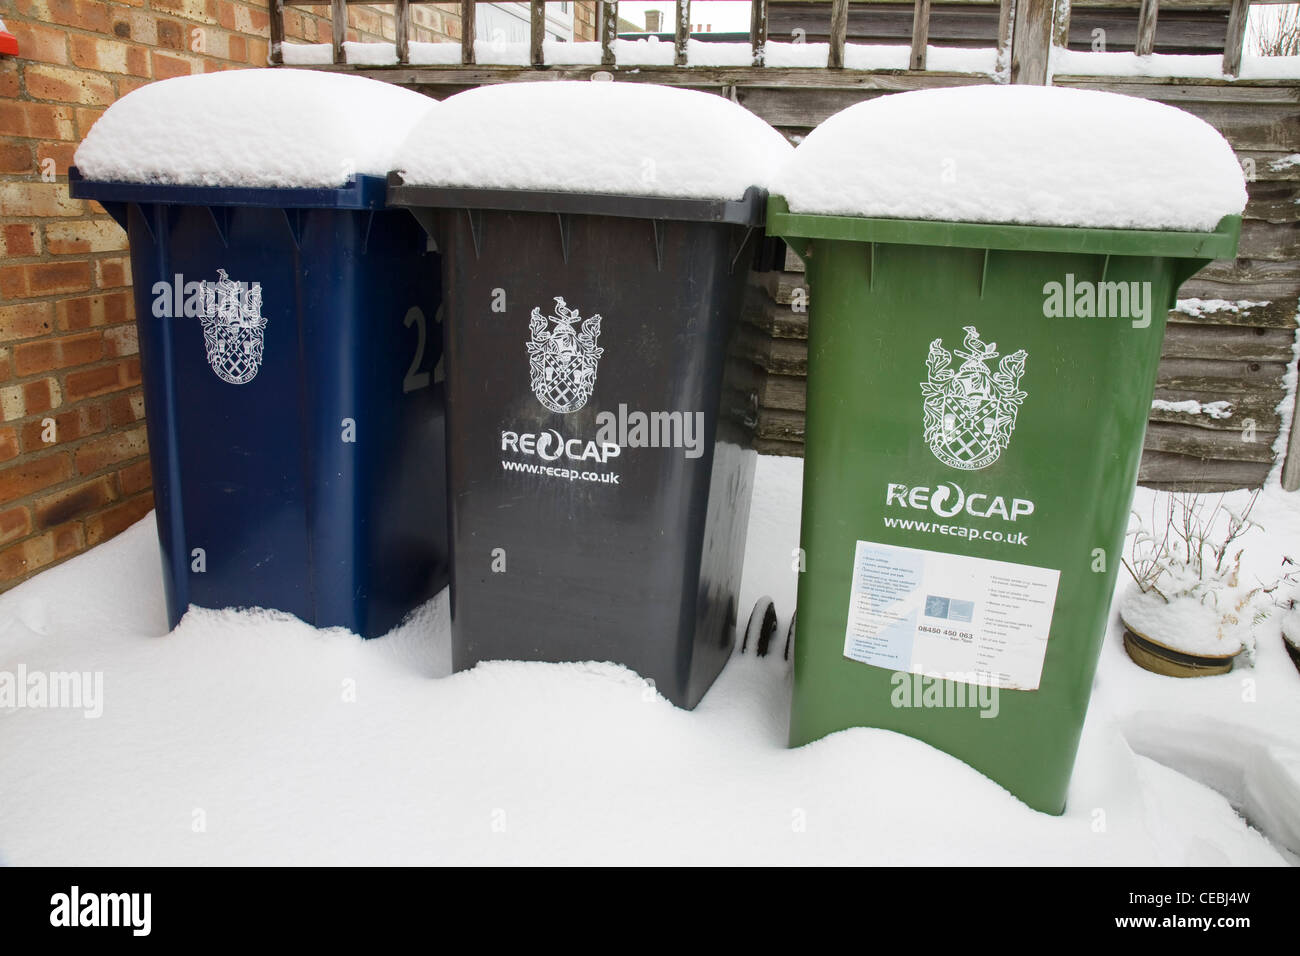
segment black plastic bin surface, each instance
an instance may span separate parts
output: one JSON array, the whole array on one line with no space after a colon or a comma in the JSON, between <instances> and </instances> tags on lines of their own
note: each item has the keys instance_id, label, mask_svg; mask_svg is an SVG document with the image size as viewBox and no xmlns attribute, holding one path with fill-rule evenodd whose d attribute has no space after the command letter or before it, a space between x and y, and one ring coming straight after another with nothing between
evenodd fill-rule
<instances>
[{"instance_id":1,"label":"black plastic bin surface","mask_svg":"<svg viewBox=\"0 0 1300 956\"><path fill-rule=\"evenodd\" d=\"M408 206L434 234L443 257L452 579L451 606L454 668L462 671L483 660L612 661L631 667L678 706L694 707L724 666L733 645L755 456L749 445L744 399L724 389L724 369L759 231L764 197L755 189L740 202L726 202L402 186L396 173L390 177L390 203Z\"/></svg>"},{"instance_id":2,"label":"black plastic bin surface","mask_svg":"<svg viewBox=\"0 0 1300 956\"><path fill-rule=\"evenodd\" d=\"M440 358L438 265L424 234L405 212L385 209L383 179L362 177L339 189L277 189L152 185L85 181L72 170L72 195L100 201L129 234L152 470L169 624L174 628L189 605L213 608L257 606L289 612L316 626L341 626L367 637L380 636L445 584L448 572L444 497L444 401L435 368Z\"/></svg>"}]
</instances>

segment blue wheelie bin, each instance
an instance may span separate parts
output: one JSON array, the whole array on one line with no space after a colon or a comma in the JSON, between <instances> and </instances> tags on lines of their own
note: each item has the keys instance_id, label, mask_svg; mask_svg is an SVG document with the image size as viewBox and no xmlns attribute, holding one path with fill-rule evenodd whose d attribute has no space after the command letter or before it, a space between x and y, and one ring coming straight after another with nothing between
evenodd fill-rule
<instances>
[{"instance_id":1,"label":"blue wheelie bin","mask_svg":"<svg viewBox=\"0 0 1300 956\"><path fill-rule=\"evenodd\" d=\"M441 357L439 265L424 232L405 210L386 210L384 180L356 174L340 187L282 188L94 181L71 170L71 195L99 201L129 234L148 432L169 625L175 627L188 607L259 607L288 612L316 626L341 626L366 637L381 636L445 585L448 573Z\"/></svg>"}]
</instances>

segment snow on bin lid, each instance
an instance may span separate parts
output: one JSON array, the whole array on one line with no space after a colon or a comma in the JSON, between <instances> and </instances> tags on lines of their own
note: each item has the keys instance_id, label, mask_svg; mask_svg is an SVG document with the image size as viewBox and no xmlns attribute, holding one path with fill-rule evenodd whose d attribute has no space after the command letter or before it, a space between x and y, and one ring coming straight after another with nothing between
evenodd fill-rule
<instances>
[{"instance_id":1,"label":"snow on bin lid","mask_svg":"<svg viewBox=\"0 0 1300 956\"><path fill-rule=\"evenodd\" d=\"M772 191L785 197L791 212L871 217L1088 227L1212 231L1224 215L1242 213L1246 200L1243 172L1226 140L1206 122L1179 109L1151 101L1098 91L1028 86L979 86L908 92L862 102L829 118L806 138L777 177Z\"/></svg>"},{"instance_id":2,"label":"snow on bin lid","mask_svg":"<svg viewBox=\"0 0 1300 956\"><path fill-rule=\"evenodd\" d=\"M114 103L94 125L73 160L85 179L142 183L261 187L341 187L356 174L387 175L395 148L437 101L405 89L357 76L288 69L256 69L179 77L143 86Z\"/></svg>"},{"instance_id":3,"label":"snow on bin lid","mask_svg":"<svg viewBox=\"0 0 1300 956\"><path fill-rule=\"evenodd\" d=\"M722 97L694 91L637 83L554 81L503 84L473 89L450 97L424 119L398 151L395 167L408 185L508 189L739 200L750 186L765 187L792 150L781 134L746 109Z\"/></svg>"}]
</instances>

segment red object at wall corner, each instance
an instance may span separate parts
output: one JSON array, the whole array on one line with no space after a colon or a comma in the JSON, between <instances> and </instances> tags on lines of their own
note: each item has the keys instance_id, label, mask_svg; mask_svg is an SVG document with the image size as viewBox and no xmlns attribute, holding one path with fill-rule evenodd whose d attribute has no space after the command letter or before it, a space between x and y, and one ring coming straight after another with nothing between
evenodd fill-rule
<instances>
[{"instance_id":1,"label":"red object at wall corner","mask_svg":"<svg viewBox=\"0 0 1300 956\"><path fill-rule=\"evenodd\" d=\"M18 55L19 51L18 43L16 37L4 29L0 28L0 55Z\"/></svg>"}]
</instances>

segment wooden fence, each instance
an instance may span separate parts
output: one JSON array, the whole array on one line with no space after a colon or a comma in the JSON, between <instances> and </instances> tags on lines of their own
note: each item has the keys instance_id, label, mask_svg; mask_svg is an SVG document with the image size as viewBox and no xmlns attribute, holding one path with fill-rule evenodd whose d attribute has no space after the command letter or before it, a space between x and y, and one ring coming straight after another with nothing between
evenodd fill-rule
<instances>
[{"instance_id":1,"label":"wooden fence","mask_svg":"<svg viewBox=\"0 0 1300 956\"><path fill-rule=\"evenodd\" d=\"M1064 45L1069 32L1071 7L1115 6L1105 0L950 0L950 6L998 6L995 40L1000 62L1009 55L1012 82L1046 83L1051 44ZM1239 75L1249 8L1255 4L1284 3L1288 0L1164 0L1165 8L1185 9L1227 7L1229 14L1223 49L1223 73L1232 77ZM271 62L282 63L285 5L327 6L331 7L333 63L344 64L348 4L373 4L374 0L270 0ZM828 69L843 69L851 1L865 9L878 0L829 0L828 42L829 48ZM913 0L909 70L925 71L933 0ZM616 66L618 0L595 0L600 12L601 63L605 66ZM751 65L762 67L769 23L768 0L730 0L750 4ZM1138 0L1135 51L1140 55L1153 52L1161 0ZM459 0L461 15L461 66L476 66L475 5L497 0ZM674 66L685 67L691 28L691 0L676 0L674 26ZM530 0L530 64L535 68L544 68L545 0ZM395 0L397 65L409 65L410 3L438 3L446 0Z\"/></svg>"},{"instance_id":2,"label":"wooden fence","mask_svg":"<svg viewBox=\"0 0 1300 956\"><path fill-rule=\"evenodd\" d=\"M1247 172L1249 198L1237 260L1214 262L1182 287L1181 298L1246 303L1229 310L1190 306L1171 313L1156 395L1167 402L1230 403L1228 418L1169 408L1152 410L1140 478L1144 484L1205 490L1260 485L1273 466L1273 445L1282 426L1283 377L1292 356L1300 289L1300 165L1287 159L1300 153L1300 81L1155 77L1057 76L1050 77L1055 85L1100 89L1166 102L1203 118L1228 138ZM1042 83L1048 81L1050 50L1069 39L1071 6L1090 24L1103 24L1111 37L1127 37L1137 54L1154 50L1160 9L1204 13L1197 29L1223 23L1223 73L1236 78L1241 70L1248 0L1141 0L1125 4L1110 0L964 0L960 3L913 2L910 69L869 71L843 68L849 9L847 0L779 6L783 32L800 6L807 33L824 24L831 41L827 67L763 67L769 20L768 0L753 0L751 7L751 65L731 67L686 66L691 4L678 2L674 36L676 65L620 68L613 57L617 3L602 2L602 65L542 66L542 3L532 3L531 67L475 64L472 30L463 35L461 63L444 66L332 66L417 89L439 98L481 84L536 79L541 71L554 78L585 79L609 71L621 81L661 83L711 91L736 100L796 141L827 117L863 99L910 89L999 82ZM770 274L750 290L742 346L758 407L757 442L765 453L802 454L807 317L795 299L806 296L798 263L791 256L783 272ZM964 30L980 32L975 10L983 10L984 33L998 50L999 76L926 69L926 53L932 7L961 7ZM1293 415L1284 486L1300 486L1300 415ZM854 22L886 4L854 2ZM338 24L346 0L306 0L332 3ZM340 58L343 30L335 28L335 54ZM398 56L403 59L403 28L398 27ZM408 4L398 3L399 24L404 22ZM273 20L283 7L273 0Z\"/></svg>"}]
</instances>

